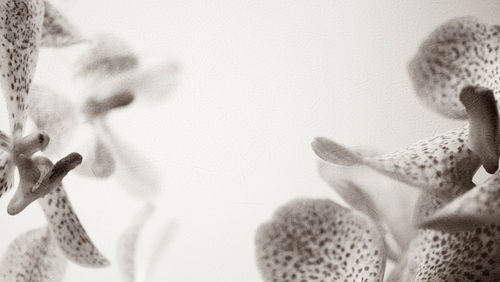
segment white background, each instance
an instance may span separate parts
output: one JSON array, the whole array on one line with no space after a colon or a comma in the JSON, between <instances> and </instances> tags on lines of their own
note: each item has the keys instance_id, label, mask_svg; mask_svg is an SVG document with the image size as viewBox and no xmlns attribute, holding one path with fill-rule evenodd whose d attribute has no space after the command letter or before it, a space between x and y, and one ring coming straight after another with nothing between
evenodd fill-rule
<instances>
[{"instance_id":1,"label":"white background","mask_svg":"<svg viewBox=\"0 0 500 282\"><path fill-rule=\"evenodd\" d=\"M163 193L156 199L157 211L145 229L138 248L139 271L144 272L155 241L169 222L176 221L178 227L156 268L151 281L260 281L254 257L254 233L257 226L269 218L277 207L295 197L335 197L334 192L316 176L316 159L309 146L314 136L322 135L352 146L370 146L386 150L401 148L415 141L457 126L462 123L442 118L422 106L415 96L407 74L407 63L425 36L437 25L454 16L476 15L491 23L499 23L500 1L355 1L317 0L313 1L171 0L59 0L71 19L87 36L102 32L115 33L122 37L145 58L170 59L179 63L182 69L180 85L169 99L157 104L139 103L110 116L110 124L122 139L150 159L162 175ZM116 239L140 207L141 202L125 193L114 179L98 181L71 174L65 180L67 190L80 218L94 242L110 260L115 261ZM77 95L70 72L78 47L65 50L43 50L35 79L50 85L71 98ZM38 205L34 204L13 218L5 212L11 193L0 201L0 253L18 235L31 228L43 225L45 220ZM104 269L88 269L69 263L66 281L120 281L121 277L115 265Z\"/></svg>"}]
</instances>

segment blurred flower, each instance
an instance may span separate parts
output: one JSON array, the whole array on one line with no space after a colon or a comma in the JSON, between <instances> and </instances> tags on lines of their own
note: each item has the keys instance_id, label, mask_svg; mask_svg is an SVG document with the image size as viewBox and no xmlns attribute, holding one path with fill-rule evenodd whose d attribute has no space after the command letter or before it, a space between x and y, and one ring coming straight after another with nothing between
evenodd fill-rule
<instances>
[{"instance_id":1,"label":"blurred flower","mask_svg":"<svg viewBox=\"0 0 500 282\"><path fill-rule=\"evenodd\" d=\"M481 164L489 174L498 170L499 150L499 117L495 99L498 94L498 51L500 44L500 27L483 24L474 18L466 17L452 20L442 25L428 37L410 63L410 74L418 96L433 109L446 116L469 120L468 125L422 141L390 154L369 154L348 148L325 138L317 138L312 145L314 151L321 159L332 164L321 163L319 170L321 175L353 209L348 209L328 200L299 200L290 203L278 210L271 221L261 226L257 232L257 257L260 270L266 281L309 280L383 281L386 257L395 260L396 266L385 281L496 281L500 275L499 266L500 226L497 222L499 202L498 172L483 183L476 186L471 179ZM406 205L379 204L384 195L374 182L359 183L365 174L355 174L361 168L357 165L364 165L397 181L419 189L417 202ZM405 214L414 217L394 219L390 214ZM338 166L351 166L352 173L344 174L346 169ZM393 198L395 204L404 198L403 194ZM416 233L414 227L408 228L408 222L417 227ZM391 246L391 237L398 245ZM406 227L408 236L402 236Z\"/></svg>"}]
</instances>

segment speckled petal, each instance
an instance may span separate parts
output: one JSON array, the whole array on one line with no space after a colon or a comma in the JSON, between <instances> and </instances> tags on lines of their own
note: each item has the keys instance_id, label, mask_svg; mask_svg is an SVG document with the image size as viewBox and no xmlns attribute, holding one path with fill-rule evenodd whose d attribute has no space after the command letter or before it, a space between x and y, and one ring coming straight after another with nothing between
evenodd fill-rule
<instances>
[{"instance_id":1,"label":"speckled petal","mask_svg":"<svg viewBox=\"0 0 500 282\"><path fill-rule=\"evenodd\" d=\"M8 191L12 188L14 179L14 174L15 168L13 160L10 153L3 151L5 152L0 152L0 198Z\"/></svg>"},{"instance_id":2,"label":"speckled petal","mask_svg":"<svg viewBox=\"0 0 500 282\"><path fill-rule=\"evenodd\" d=\"M449 230L453 231L460 230L469 230L475 226L500 222L500 172L497 172L483 183L475 187L471 190L460 196L426 219L419 224L425 228L431 228L439 230Z\"/></svg>"},{"instance_id":3,"label":"speckled petal","mask_svg":"<svg viewBox=\"0 0 500 282\"><path fill-rule=\"evenodd\" d=\"M63 187L62 184L44 197L38 200L44 212L50 228L51 233L54 237L63 253L68 259L75 263L88 267L104 267L109 265L109 262L94 245L83 227L74 211Z\"/></svg>"},{"instance_id":4,"label":"speckled petal","mask_svg":"<svg viewBox=\"0 0 500 282\"><path fill-rule=\"evenodd\" d=\"M75 106L68 100L49 87L34 84L30 92L28 114L39 130L42 130L48 134L50 138L50 142L45 150L45 154L52 155L60 153L71 140L74 131L78 126Z\"/></svg>"},{"instance_id":5,"label":"speckled petal","mask_svg":"<svg viewBox=\"0 0 500 282\"><path fill-rule=\"evenodd\" d=\"M77 74L81 76L86 76L93 75L97 77L106 78L109 76L129 71L138 68L139 60L134 51L120 38L111 34L99 34L94 40L92 45L85 51L81 55L77 62Z\"/></svg>"},{"instance_id":6,"label":"speckled petal","mask_svg":"<svg viewBox=\"0 0 500 282\"><path fill-rule=\"evenodd\" d=\"M451 130L443 134L417 142L404 149L378 157L368 157L360 155L341 145L325 138L317 138L312 145L315 152L321 159L335 164L346 165L366 165L384 174L397 180L419 188L444 198L453 198L474 186L472 178L480 165L480 159L465 145L468 138L468 126L457 129Z\"/></svg>"},{"instance_id":7,"label":"speckled petal","mask_svg":"<svg viewBox=\"0 0 500 282\"><path fill-rule=\"evenodd\" d=\"M37 62L38 56L38 51L41 40L41 31L43 22L44 6L43 0L7 0L0 3L0 24L3 28L0 31L0 56L1 60L0 77L0 86L3 92L6 101L12 134L14 138L20 137L26 120L27 98Z\"/></svg>"},{"instance_id":8,"label":"speckled petal","mask_svg":"<svg viewBox=\"0 0 500 282\"><path fill-rule=\"evenodd\" d=\"M60 251L55 241L50 235L47 228L45 227L26 232L15 239L8 247L0 263L0 280L7 282L13 281L22 282L58 282L63 281L66 269L66 260Z\"/></svg>"},{"instance_id":9,"label":"speckled petal","mask_svg":"<svg viewBox=\"0 0 500 282\"><path fill-rule=\"evenodd\" d=\"M498 281L500 273L500 225L492 225L478 227L470 231L453 232L446 232L428 229L420 229L417 237L412 244L408 253L408 262L406 271L404 271L406 279L402 281ZM418 217L425 217L442 207L445 203L436 198L432 198L430 194L423 194L418 207L420 214Z\"/></svg>"},{"instance_id":10,"label":"speckled petal","mask_svg":"<svg viewBox=\"0 0 500 282\"><path fill-rule=\"evenodd\" d=\"M153 204L146 204L139 212L136 216L132 223L121 235L118 242L117 253L117 261L121 274L122 272L123 281L127 282L131 282L136 281L136 265L135 260L136 248L138 241L139 235L144 225L151 216L154 210Z\"/></svg>"},{"instance_id":11,"label":"speckled petal","mask_svg":"<svg viewBox=\"0 0 500 282\"><path fill-rule=\"evenodd\" d=\"M43 24L42 34L42 38L41 47L65 47L80 43L84 41L83 37L80 33L49 1L45 0L45 10Z\"/></svg>"},{"instance_id":12,"label":"speckled petal","mask_svg":"<svg viewBox=\"0 0 500 282\"><path fill-rule=\"evenodd\" d=\"M500 26L492 26L482 23L473 17L463 17L451 20L438 27L424 42L420 47L416 55L409 64L409 70L413 84L418 96L429 106L436 111L448 117L464 119L467 117L464 106L459 102L459 94L465 86L479 86L494 90L496 97L500 92L499 85L498 68L500 63L498 57L500 42Z\"/></svg>"},{"instance_id":13,"label":"speckled petal","mask_svg":"<svg viewBox=\"0 0 500 282\"><path fill-rule=\"evenodd\" d=\"M358 212L347 209L329 200L300 199L293 201L278 209L270 221L260 226L256 235L257 259L260 272L265 281L382 281L385 267L385 254L383 240L374 223L366 216Z\"/></svg>"}]
</instances>

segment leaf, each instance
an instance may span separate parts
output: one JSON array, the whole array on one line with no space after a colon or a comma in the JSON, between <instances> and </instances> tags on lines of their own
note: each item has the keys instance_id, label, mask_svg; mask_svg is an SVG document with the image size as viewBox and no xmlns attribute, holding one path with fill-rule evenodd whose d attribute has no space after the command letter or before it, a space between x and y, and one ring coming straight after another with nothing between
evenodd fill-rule
<instances>
[{"instance_id":1,"label":"leaf","mask_svg":"<svg viewBox=\"0 0 500 282\"><path fill-rule=\"evenodd\" d=\"M467 86L478 86L491 89L498 95L498 84L496 80L498 69L498 51L500 44L499 35L500 27L484 24L474 17L460 17L446 22L433 31L423 43L409 65L409 70L412 82L419 98L423 100L429 107L439 113L452 118L464 119L467 117L464 106L459 100L459 95L462 89Z\"/></svg>"},{"instance_id":2,"label":"leaf","mask_svg":"<svg viewBox=\"0 0 500 282\"><path fill-rule=\"evenodd\" d=\"M256 234L257 260L260 273L265 281L309 281L313 280L326 281L382 281L385 267L385 255L383 239L376 226L368 217L356 211L349 210L329 200L298 199L291 202L277 210L272 219L259 227Z\"/></svg>"},{"instance_id":3,"label":"leaf","mask_svg":"<svg viewBox=\"0 0 500 282\"><path fill-rule=\"evenodd\" d=\"M44 6L43 0L8 0L0 2L0 24L3 28L0 31L0 57L2 61L0 68L0 86L3 92L6 101L12 135L14 139L21 137L26 118L26 113L28 106L28 96L32 79L34 74L38 58L38 51L41 41L41 31L43 22Z\"/></svg>"},{"instance_id":4,"label":"leaf","mask_svg":"<svg viewBox=\"0 0 500 282\"><path fill-rule=\"evenodd\" d=\"M104 267L109 265L109 261L103 256L93 243L84 229L72 207L72 206L62 185L55 189L44 197L38 200L45 214L52 235L55 239L66 258L77 264L88 267Z\"/></svg>"},{"instance_id":5,"label":"leaf","mask_svg":"<svg viewBox=\"0 0 500 282\"><path fill-rule=\"evenodd\" d=\"M2 281L51 282L58 282L63 281L66 269L66 260L60 251L55 241L50 235L49 230L45 227L26 232L15 239L8 247L0 263L0 277Z\"/></svg>"},{"instance_id":6,"label":"leaf","mask_svg":"<svg viewBox=\"0 0 500 282\"><path fill-rule=\"evenodd\" d=\"M357 160L348 162L356 153L342 146L343 150L334 150L341 145L335 146L313 145L314 150L319 157L334 164L344 165L355 164L362 164L392 178L443 198L453 198L467 190L473 187L472 177L480 166L480 159L465 145L468 138L468 127L451 130L443 134L419 141L402 150L376 157L364 156L359 156ZM332 141L320 141L324 144L337 144Z\"/></svg>"}]
</instances>

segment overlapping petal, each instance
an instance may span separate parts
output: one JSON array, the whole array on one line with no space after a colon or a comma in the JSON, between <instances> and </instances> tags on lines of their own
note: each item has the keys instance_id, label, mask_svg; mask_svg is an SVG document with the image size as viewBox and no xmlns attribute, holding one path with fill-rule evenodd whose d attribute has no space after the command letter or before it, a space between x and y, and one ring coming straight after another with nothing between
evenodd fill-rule
<instances>
[{"instance_id":1,"label":"overlapping petal","mask_svg":"<svg viewBox=\"0 0 500 282\"><path fill-rule=\"evenodd\" d=\"M26 113L28 105L28 96L38 57L38 51L41 41L42 28L44 13L44 4L43 0L9 0L0 2L0 24L3 28L0 31L0 44L3 46L0 49L0 86L3 92L6 101L12 134L14 139L21 136L26 119Z\"/></svg>"},{"instance_id":2,"label":"overlapping petal","mask_svg":"<svg viewBox=\"0 0 500 282\"><path fill-rule=\"evenodd\" d=\"M91 240L83 227L74 211L65 191L62 185L61 185L39 200L39 202L45 214L51 233L65 256L72 261L83 266L92 267L103 267L109 265L109 261L102 255Z\"/></svg>"},{"instance_id":3,"label":"overlapping petal","mask_svg":"<svg viewBox=\"0 0 500 282\"><path fill-rule=\"evenodd\" d=\"M467 86L478 86L494 90L496 97L500 92L498 75L499 65L498 53L500 45L500 26L484 24L474 17L461 17L446 22L429 35L420 47L417 54L410 62L409 69L411 78L418 96L434 110L446 116L463 119L467 117L464 106L459 102L459 95L462 89Z\"/></svg>"},{"instance_id":4,"label":"overlapping petal","mask_svg":"<svg viewBox=\"0 0 500 282\"><path fill-rule=\"evenodd\" d=\"M309 281L313 280L336 281L382 281L385 267L385 253L383 239L374 223L366 216L358 212L347 209L329 200L300 199L291 202L280 208L270 221L259 227L256 237L257 257L259 269L265 281Z\"/></svg>"},{"instance_id":5,"label":"overlapping petal","mask_svg":"<svg viewBox=\"0 0 500 282\"><path fill-rule=\"evenodd\" d=\"M402 150L376 157L364 156L337 143L325 138L317 138L312 145L315 152L321 159L338 165L365 165L399 181L421 188L427 192L432 193L444 198L452 198L473 187L472 177L480 166L480 159L468 147L466 143L468 136L468 126L462 128L451 130L443 134L417 142Z\"/></svg>"},{"instance_id":6,"label":"overlapping petal","mask_svg":"<svg viewBox=\"0 0 500 282\"><path fill-rule=\"evenodd\" d=\"M66 268L66 260L60 251L55 241L51 236L47 228L43 227L38 229L32 230L25 233L16 238L8 247L6 252L0 262L0 277L1 281L36 282L58 282L63 281Z\"/></svg>"}]
</instances>

